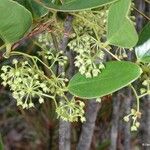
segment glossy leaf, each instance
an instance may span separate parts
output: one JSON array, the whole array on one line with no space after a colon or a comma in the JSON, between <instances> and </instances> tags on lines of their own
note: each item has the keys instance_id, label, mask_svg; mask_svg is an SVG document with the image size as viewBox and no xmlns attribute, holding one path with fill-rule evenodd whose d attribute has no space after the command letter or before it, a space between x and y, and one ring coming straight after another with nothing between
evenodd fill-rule
<instances>
[{"instance_id":1,"label":"glossy leaf","mask_svg":"<svg viewBox=\"0 0 150 150\"><path fill-rule=\"evenodd\" d=\"M36 0L36 2L40 3L40 4L45 6L46 7L50 9L54 9L54 10L66 12L75 11L85 10L95 8L108 4L112 3L118 0L88 0L88 1L86 0L51 0L48 2L42 1L38 1ZM61 1L64 3L62 5Z\"/></svg>"},{"instance_id":2,"label":"glossy leaf","mask_svg":"<svg viewBox=\"0 0 150 150\"><path fill-rule=\"evenodd\" d=\"M136 55L138 60L145 63L150 63L150 21L149 24L148 22L146 26L145 26L140 34L139 39L139 41L135 49Z\"/></svg>"},{"instance_id":3,"label":"glossy leaf","mask_svg":"<svg viewBox=\"0 0 150 150\"><path fill-rule=\"evenodd\" d=\"M1 0L0 7L0 22L1 20L0 27L0 36L3 41L7 44L10 44L15 42L24 36L24 35L29 29L32 23L32 16L30 12L25 8L16 2L15 2L11 0Z\"/></svg>"},{"instance_id":4,"label":"glossy leaf","mask_svg":"<svg viewBox=\"0 0 150 150\"><path fill-rule=\"evenodd\" d=\"M34 18L34 19L38 19L43 16L47 14L48 13L48 9L45 8L41 5L32 0L16 0L16 1L28 9L32 14ZM47 1L49 0L44 0Z\"/></svg>"},{"instance_id":5,"label":"glossy leaf","mask_svg":"<svg viewBox=\"0 0 150 150\"><path fill-rule=\"evenodd\" d=\"M70 93L76 96L83 98L88 98L88 99L92 98L101 97L112 93L128 85L134 81L141 75L142 71L140 67L133 63L129 62L121 61L122 62L117 61L113 61L111 62L107 62L106 64L106 68L102 70L102 74L101 72L98 77L90 78L84 78L86 77L78 73L72 78L68 86Z\"/></svg>"},{"instance_id":6,"label":"glossy leaf","mask_svg":"<svg viewBox=\"0 0 150 150\"><path fill-rule=\"evenodd\" d=\"M131 7L131 0L120 0L116 2L112 4L113 5L109 8L108 19L108 24L107 35L108 43L112 44L113 45L125 48L131 48L135 46L137 44L138 40L138 35L132 22L129 18L128 16L130 5Z\"/></svg>"}]
</instances>

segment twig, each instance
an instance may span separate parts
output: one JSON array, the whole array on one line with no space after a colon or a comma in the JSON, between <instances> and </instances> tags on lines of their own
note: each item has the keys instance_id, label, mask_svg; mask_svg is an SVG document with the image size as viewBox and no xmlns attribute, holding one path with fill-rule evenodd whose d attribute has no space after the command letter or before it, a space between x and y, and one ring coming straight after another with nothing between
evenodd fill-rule
<instances>
[{"instance_id":1,"label":"twig","mask_svg":"<svg viewBox=\"0 0 150 150\"><path fill-rule=\"evenodd\" d=\"M14 44L11 49L13 50L17 48L20 44L28 39L30 39L41 33L46 30L49 29L49 33L51 30L49 28L52 23L52 21L47 21L49 22L46 22L36 26L31 32L21 39Z\"/></svg>"},{"instance_id":2,"label":"twig","mask_svg":"<svg viewBox=\"0 0 150 150\"><path fill-rule=\"evenodd\" d=\"M150 18L140 11L135 7L132 8L135 10L145 18L149 21L150 21Z\"/></svg>"}]
</instances>

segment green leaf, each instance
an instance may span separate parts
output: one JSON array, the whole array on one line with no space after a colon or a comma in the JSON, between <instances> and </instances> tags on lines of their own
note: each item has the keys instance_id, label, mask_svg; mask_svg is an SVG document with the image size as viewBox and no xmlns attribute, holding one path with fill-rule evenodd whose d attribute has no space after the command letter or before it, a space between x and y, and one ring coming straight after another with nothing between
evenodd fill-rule
<instances>
[{"instance_id":1,"label":"green leaf","mask_svg":"<svg viewBox=\"0 0 150 150\"><path fill-rule=\"evenodd\" d=\"M135 51L138 61L140 61L146 63L150 63L150 21L149 24L148 22L146 26L145 26L140 34L138 43L135 49Z\"/></svg>"},{"instance_id":2,"label":"green leaf","mask_svg":"<svg viewBox=\"0 0 150 150\"><path fill-rule=\"evenodd\" d=\"M108 18L108 24L107 35L108 43L112 44L113 45L125 48L131 48L135 46L137 44L138 40L138 35L132 22L129 18L128 15L131 4L131 0L120 0L115 3L113 3L109 9Z\"/></svg>"},{"instance_id":3,"label":"green leaf","mask_svg":"<svg viewBox=\"0 0 150 150\"><path fill-rule=\"evenodd\" d=\"M0 38L7 44L5 45L9 45L15 42L24 36L24 35L29 29L32 23L32 16L30 12L25 8L21 5L16 2L15 2L11 0L1 0L0 5L0 22L1 20L0 27Z\"/></svg>"},{"instance_id":4,"label":"green leaf","mask_svg":"<svg viewBox=\"0 0 150 150\"><path fill-rule=\"evenodd\" d=\"M83 98L88 98L88 99L92 98L101 97L112 93L128 85L134 81L140 76L142 72L141 68L137 65L133 63L129 62L121 61L122 62L116 61L110 61L112 62L108 62L105 64L106 68L102 70L102 74L101 72L98 77L90 78L84 78L86 77L78 73L73 77L69 83L68 88L70 93L76 96Z\"/></svg>"},{"instance_id":5,"label":"green leaf","mask_svg":"<svg viewBox=\"0 0 150 150\"><path fill-rule=\"evenodd\" d=\"M137 46L141 45L147 41L149 38L150 40L150 22L148 22L144 27L141 32L139 36L139 42L138 40Z\"/></svg>"},{"instance_id":6,"label":"green leaf","mask_svg":"<svg viewBox=\"0 0 150 150\"><path fill-rule=\"evenodd\" d=\"M39 4L43 5L48 8L51 9L59 11L68 12L73 11L77 11L90 9L95 8L108 4L112 3L118 0L88 0L88 1L86 0L58 0L60 1L56 0L52 0L48 2L43 1L39 1L39 2L36 0ZM64 3L62 5L61 1Z\"/></svg>"},{"instance_id":7,"label":"green leaf","mask_svg":"<svg viewBox=\"0 0 150 150\"><path fill-rule=\"evenodd\" d=\"M48 13L48 9L45 8L39 4L32 0L16 0L16 1L28 9L32 14L34 18L34 19L38 19L43 16L47 14Z\"/></svg>"}]
</instances>

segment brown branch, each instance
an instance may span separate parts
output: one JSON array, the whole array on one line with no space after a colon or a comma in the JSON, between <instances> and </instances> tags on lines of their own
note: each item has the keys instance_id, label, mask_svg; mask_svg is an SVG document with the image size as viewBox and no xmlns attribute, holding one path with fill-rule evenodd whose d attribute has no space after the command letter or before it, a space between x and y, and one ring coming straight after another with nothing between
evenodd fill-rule
<instances>
[{"instance_id":1,"label":"brown branch","mask_svg":"<svg viewBox=\"0 0 150 150\"><path fill-rule=\"evenodd\" d=\"M50 31L49 32L53 31L50 29L50 25L53 23L49 21L47 22L46 22L36 26L33 30L24 37L15 43L13 44L12 49L13 51L15 49L25 41L32 38L41 33L45 31L46 30Z\"/></svg>"}]
</instances>

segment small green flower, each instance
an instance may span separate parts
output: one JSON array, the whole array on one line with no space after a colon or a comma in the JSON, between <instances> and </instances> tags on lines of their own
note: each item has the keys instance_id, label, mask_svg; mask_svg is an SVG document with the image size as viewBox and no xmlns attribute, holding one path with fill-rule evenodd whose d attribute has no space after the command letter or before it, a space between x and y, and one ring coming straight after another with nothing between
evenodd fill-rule
<instances>
[{"instance_id":1,"label":"small green flower","mask_svg":"<svg viewBox=\"0 0 150 150\"><path fill-rule=\"evenodd\" d=\"M138 122L136 122L135 125L138 129L140 127L140 123Z\"/></svg>"},{"instance_id":2,"label":"small green flower","mask_svg":"<svg viewBox=\"0 0 150 150\"><path fill-rule=\"evenodd\" d=\"M81 122L85 122L86 120L86 118L84 117L82 117L80 118Z\"/></svg>"},{"instance_id":3,"label":"small green flower","mask_svg":"<svg viewBox=\"0 0 150 150\"><path fill-rule=\"evenodd\" d=\"M98 69L93 69L92 71L93 77L99 76L98 75L100 72L100 70Z\"/></svg>"},{"instance_id":4,"label":"small green flower","mask_svg":"<svg viewBox=\"0 0 150 150\"><path fill-rule=\"evenodd\" d=\"M57 106L56 110L58 117L65 121L67 121L74 122L79 120L79 118L81 122L84 122L85 121L84 112L84 105L85 107L84 103L78 100L72 99L73 100L69 101L60 102L58 108Z\"/></svg>"},{"instance_id":5,"label":"small green flower","mask_svg":"<svg viewBox=\"0 0 150 150\"><path fill-rule=\"evenodd\" d=\"M18 60L17 59L13 59L13 62L11 63L16 64L18 63Z\"/></svg>"},{"instance_id":6,"label":"small green flower","mask_svg":"<svg viewBox=\"0 0 150 150\"><path fill-rule=\"evenodd\" d=\"M77 53L77 56L75 58L75 66L79 68L79 71L81 74L86 76L86 78L96 77L101 71L99 70L104 68L103 62L104 54L104 53L93 38L93 37L89 35L87 34L88 33L84 34L79 37L78 38L71 41L70 41L68 45L70 48L71 49Z\"/></svg>"},{"instance_id":7,"label":"small green flower","mask_svg":"<svg viewBox=\"0 0 150 150\"><path fill-rule=\"evenodd\" d=\"M39 101L40 105L42 103L44 103L44 99L41 97L40 96Z\"/></svg>"},{"instance_id":8,"label":"small green flower","mask_svg":"<svg viewBox=\"0 0 150 150\"><path fill-rule=\"evenodd\" d=\"M131 131L137 131L138 127L139 129L140 123L138 121L139 118L141 118L141 112L136 111L135 109L131 109L131 113L123 118L125 122L129 122L130 118L130 116L133 121L132 122Z\"/></svg>"},{"instance_id":9,"label":"small green flower","mask_svg":"<svg viewBox=\"0 0 150 150\"><path fill-rule=\"evenodd\" d=\"M136 126L132 126L131 129L131 131L137 131L137 127Z\"/></svg>"},{"instance_id":10,"label":"small green flower","mask_svg":"<svg viewBox=\"0 0 150 150\"><path fill-rule=\"evenodd\" d=\"M141 94L146 93L147 90L145 88L141 88L140 91Z\"/></svg>"},{"instance_id":11,"label":"small green flower","mask_svg":"<svg viewBox=\"0 0 150 150\"><path fill-rule=\"evenodd\" d=\"M97 102L101 103L102 99L100 98L96 98L96 102Z\"/></svg>"},{"instance_id":12,"label":"small green flower","mask_svg":"<svg viewBox=\"0 0 150 150\"><path fill-rule=\"evenodd\" d=\"M143 81L142 85L146 86L150 83L149 82L148 80L144 80L144 83Z\"/></svg>"},{"instance_id":13,"label":"small green flower","mask_svg":"<svg viewBox=\"0 0 150 150\"><path fill-rule=\"evenodd\" d=\"M125 122L129 122L129 116L126 116L123 118Z\"/></svg>"},{"instance_id":14,"label":"small green flower","mask_svg":"<svg viewBox=\"0 0 150 150\"><path fill-rule=\"evenodd\" d=\"M131 114L134 115L136 114L136 110L135 109L131 109Z\"/></svg>"},{"instance_id":15,"label":"small green flower","mask_svg":"<svg viewBox=\"0 0 150 150\"><path fill-rule=\"evenodd\" d=\"M46 80L42 79L42 75L41 77L42 72L37 72L37 70L30 64L27 61L23 62L18 62L15 58L13 61L14 67L10 66L3 66L2 68L3 74L2 72L1 77L3 80L2 84L5 86L9 86L13 96L16 100L17 101L17 105L21 105L24 109L34 107L34 103L32 102L32 98L39 97L39 103L43 103L44 102L43 95L50 91L49 87L49 83Z\"/></svg>"}]
</instances>

